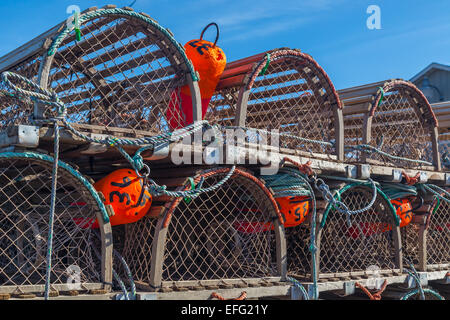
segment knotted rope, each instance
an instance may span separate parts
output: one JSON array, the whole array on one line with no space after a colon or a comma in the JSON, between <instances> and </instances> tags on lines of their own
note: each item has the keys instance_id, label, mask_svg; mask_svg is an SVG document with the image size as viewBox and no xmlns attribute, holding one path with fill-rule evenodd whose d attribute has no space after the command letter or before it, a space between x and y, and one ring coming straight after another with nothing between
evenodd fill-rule
<instances>
[{"instance_id":1,"label":"knotted rope","mask_svg":"<svg viewBox=\"0 0 450 320\"><path fill-rule=\"evenodd\" d=\"M230 299L225 299L224 297L217 293L216 292L212 292L210 297L213 299L215 298L216 299L224 301L225 300L245 300L247 298L247 294L246 291L243 291L240 295L239 297Z\"/></svg>"},{"instance_id":2,"label":"knotted rope","mask_svg":"<svg viewBox=\"0 0 450 320\"><path fill-rule=\"evenodd\" d=\"M366 287L357 282L355 282L355 286L359 288L368 296L370 300L381 300L381 295L385 290L388 284L387 280L386 279L383 283L382 287L377 291L375 293L371 293Z\"/></svg>"}]
</instances>

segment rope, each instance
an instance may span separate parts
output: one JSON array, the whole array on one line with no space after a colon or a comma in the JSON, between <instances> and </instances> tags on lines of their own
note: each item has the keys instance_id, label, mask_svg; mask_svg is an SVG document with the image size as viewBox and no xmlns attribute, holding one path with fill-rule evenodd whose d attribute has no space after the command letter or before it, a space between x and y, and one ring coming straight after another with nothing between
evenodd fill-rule
<instances>
[{"instance_id":1,"label":"rope","mask_svg":"<svg viewBox=\"0 0 450 320\"><path fill-rule=\"evenodd\" d=\"M403 169L402 171L402 175L405 179L406 180L406 184L411 186L412 185L416 184L419 180L420 176L420 172L416 173L416 175L412 177L408 176L408 175Z\"/></svg>"},{"instance_id":2,"label":"rope","mask_svg":"<svg viewBox=\"0 0 450 320\"><path fill-rule=\"evenodd\" d=\"M404 269L415 281L416 288L406 294L399 299L402 300L407 300L412 297L418 294L420 295L420 299L422 300L426 300L425 296L425 292L431 294L440 300L445 300L440 294L435 291L431 289L425 288L423 288L421 282L420 283L420 278L414 266L408 259L404 258L405 260L409 265L411 269L404 268Z\"/></svg>"},{"instance_id":3,"label":"rope","mask_svg":"<svg viewBox=\"0 0 450 320\"><path fill-rule=\"evenodd\" d=\"M243 291L240 295L239 297L232 299L226 299L222 296L219 294L215 292L212 292L210 297L213 299L216 298L216 299L224 301L225 300L245 300L247 298L247 294L246 291Z\"/></svg>"},{"instance_id":4,"label":"rope","mask_svg":"<svg viewBox=\"0 0 450 320\"><path fill-rule=\"evenodd\" d=\"M448 203L450 203L450 193L444 189L436 185L430 184L418 184L417 187L419 189L426 192L427 191L431 193L435 196L442 200L443 200ZM449 198L447 198L445 197L441 194L443 194Z\"/></svg>"},{"instance_id":5,"label":"rope","mask_svg":"<svg viewBox=\"0 0 450 320\"><path fill-rule=\"evenodd\" d=\"M54 218L55 212L56 194L57 186L58 166L59 148L59 127L57 122L55 122L54 127L55 134L54 153L55 158L53 163L52 174L51 200L50 207L49 219L48 244L47 255L46 259L47 261L45 281L44 296L45 300L49 299L51 275L52 262L53 238Z\"/></svg>"},{"instance_id":6,"label":"rope","mask_svg":"<svg viewBox=\"0 0 450 320\"><path fill-rule=\"evenodd\" d=\"M233 174L236 168L237 167L233 165L225 177L218 182L214 185L210 187L206 188L197 188L188 190L172 191L166 190L167 186L163 185L164 186L157 185L154 181L150 179L149 192L153 195L157 196L166 195L172 197L177 198L181 197L182 198L188 197L193 198L197 197L199 194L204 193L210 192L216 190L228 181Z\"/></svg>"},{"instance_id":7,"label":"rope","mask_svg":"<svg viewBox=\"0 0 450 320\"><path fill-rule=\"evenodd\" d=\"M271 61L271 58L270 53L266 53L266 63L262 70L261 71L258 76L262 76L266 73Z\"/></svg>"},{"instance_id":8,"label":"rope","mask_svg":"<svg viewBox=\"0 0 450 320\"><path fill-rule=\"evenodd\" d=\"M381 182L380 185L381 190L384 192L389 199L394 199L405 198L413 196L416 197L418 194L417 189L415 186L396 183L387 183Z\"/></svg>"},{"instance_id":9,"label":"rope","mask_svg":"<svg viewBox=\"0 0 450 320\"><path fill-rule=\"evenodd\" d=\"M291 277L287 277L287 280L293 283L293 285L299 289L302 294L304 300L309 300L309 296L306 290L302 284L297 280Z\"/></svg>"},{"instance_id":10,"label":"rope","mask_svg":"<svg viewBox=\"0 0 450 320\"><path fill-rule=\"evenodd\" d=\"M327 208L324 213L320 227L323 228L329 212L331 208L335 209L340 213L347 215L347 221L350 227L352 225L350 216L360 214L367 211L372 207L376 200L377 196L377 188L374 181L369 178L368 182L362 183L356 183L348 186L338 191L333 195L330 190L328 185L321 178L317 178L314 182L315 187L321 192L323 197L329 204ZM365 185L369 184L370 182L373 192L373 196L369 203L363 208L355 210L350 210L344 203L339 200L342 193L350 187L361 185Z\"/></svg>"},{"instance_id":11,"label":"rope","mask_svg":"<svg viewBox=\"0 0 450 320\"><path fill-rule=\"evenodd\" d=\"M272 189L274 193L274 198L286 197L301 196L311 196L311 193L307 186L308 183L302 180L283 170L277 174L271 175L263 176L266 186Z\"/></svg>"},{"instance_id":12,"label":"rope","mask_svg":"<svg viewBox=\"0 0 450 320\"><path fill-rule=\"evenodd\" d=\"M317 290L317 262L316 255L317 251L316 240L316 221L317 207L315 195L313 190L310 184L310 181L305 174L293 169L285 167L279 170L284 174L286 173L292 176L297 180L295 184L294 188L301 188L304 192L310 196L310 200L312 203L312 215L311 219L310 242L309 250L311 253L311 258L312 274L313 282L312 286L313 290L313 294L312 298L316 300L318 299ZM296 284L295 279L290 278L294 280L294 285ZM299 289L302 290L302 285ZM291 179L288 180L292 181Z\"/></svg>"},{"instance_id":13,"label":"rope","mask_svg":"<svg viewBox=\"0 0 450 320\"><path fill-rule=\"evenodd\" d=\"M434 165L430 162L429 162L422 160L418 160L406 158L405 157L395 156L380 150L376 147L370 145L364 144L359 144L361 145L352 146L348 146L348 148L356 150L367 153L377 153L389 158L396 160L409 162L422 164L431 166Z\"/></svg>"},{"instance_id":14,"label":"rope","mask_svg":"<svg viewBox=\"0 0 450 320\"><path fill-rule=\"evenodd\" d=\"M119 285L120 289L121 289L124 296L125 300L130 300L129 297L129 295L125 285L120 277L114 269L113 267L112 270L113 277ZM101 256L97 249L96 250L95 246L92 246L94 253L97 257L97 259L101 260ZM97 236L98 238L98 235Z\"/></svg>"},{"instance_id":15,"label":"rope","mask_svg":"<svg viewBox=\"0 0 450 320\"><path fill-rule=\"evenodd\" d=\"M384 98L385 93L382 87L378 87L380 94L381 95L379 101L377 105L378 108L382 102Z\"/></svg>"},{"instance_id":16,"label":"rope","mask_svg":"<svg viewBox=\"0 0 450 320\"><path fill-rule=\"evenodd\" d=\"M368 296L370 300L381 300L381 295L385 290L387 286L388 283L387 280L385 280L382 286L379 290L374 293L372 293L364 286L357 282L355 282L355 286L359 288Z\"/></svg>"}]
</instances>

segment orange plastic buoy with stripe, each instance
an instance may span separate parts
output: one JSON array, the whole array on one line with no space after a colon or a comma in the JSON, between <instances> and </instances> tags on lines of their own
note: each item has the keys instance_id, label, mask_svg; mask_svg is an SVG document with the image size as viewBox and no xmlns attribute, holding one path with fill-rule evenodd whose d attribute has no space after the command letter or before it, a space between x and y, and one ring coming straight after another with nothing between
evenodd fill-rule
<instances>
[{"instance_id":1,"label":"orange plastic buoy with stripe","mask_svg":"<svg viewBox=\"0 0 450 320\"><path fill-rule=\"evenodd\" d=\"M110 217L110 222L112 226L133 223L139 220L147 214L151 206L152 200L152 196L147 190L143 190L143 184L142 179L138 177L134 170L128 169L120 169L111 173L94 184L95 189L99 192L102 192L105 197L104 205L111 205L114 210L114 215ZM79 218L74 220L81 228L99 228L97 220L83 218Z\"/></svg>"},{"instance_id":2,"label":"orange plastic buoy with stripe","mask_svg":"<svg viewBox=\"0 0 450 320\"><path fill-rule=\"evenodd\" d=\"M305 219L309 212L309 197L305 196L289 196L287 197L281 197L275 199L278 205L284 220L284 225L286 228L293 227L300 225Z\"/></svg>"},{"instance_id":3,"label":"orange plastic buoy with stripe","mask_svg":"<svg viewBox=\"0 0 450 320\"><path fill-rule=\"evenodd\" d=\"M210 101L226 65L226 56L222 49L216 45L219 35L219 30L217 24L211 23L204 28L199 39L195 39L186 43L184 47L187 57L191 60L195 70L198 72L200 80L198 82L201 96L202 114L202 119L207 110ZM175 90L172 94L167 111L167 120L169 125L172 130L179 129L193 123L193 116L192 97L189 86L186 85L180 88L179 96ZM202 39L203 35L207 28L213 25L217 27L217 36L214 43Z\"/></svg>"}]
</instances>

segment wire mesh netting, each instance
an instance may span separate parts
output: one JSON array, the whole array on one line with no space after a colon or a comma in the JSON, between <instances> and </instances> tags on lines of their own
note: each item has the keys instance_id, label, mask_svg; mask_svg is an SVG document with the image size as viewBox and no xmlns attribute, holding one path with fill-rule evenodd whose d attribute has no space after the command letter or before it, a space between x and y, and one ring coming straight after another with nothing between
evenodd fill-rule
<instances>
[{"instance_id":1,"label":"wire mesh netting","mask_svg":"<svg viewBox=\"0 0 450 320\"><path fill-rule=\"evenodd\" d=\"M441 133L439 137L439 153L441 157L442 167L444 171L449 171L450 169L450 141L449 137L447 133Z\"/></svg>"},{"instance_id":2,"label":"wire mesh netting","mask_svg":"<svg viewBox=\"0 0 450 320\"><path fill-rule=\"evenodd\" d=\"M29 124L29 120L33 113L33 103L29 100L18 100L12 96L11 90L2 83L0 83L0 131L6 131L15 125L21 124L24 125ZM21 75L36 82L39 69L40 61L40 55L36 55L8 70Z\"/></svg>"},{"instance_id":3,"label":"wire mesh netting","mask_svg":"<svg viewBox=\"0 0 450 320\"><path fill-rule=\"evenodd\" d=\"M250 90L247 106L246 123L247 127L271 130L278 129L280 133L290 134L304 138L329 142L335 142L336 131L334 117L334 109L339 107L340 103L331 81L321 67L308 55L292 50L281 50L271 54L271 60L266 72L261 76L259 67L255 69L250 80L246 85ZM331 154L335 152L333 147L301 141L283 135L280 139L280 147L305 150L303 151Z\"/></svg>"},{"instance_id":4,"label":"wire mesh netting","mask_svg":"<svg viewBox=\"0 0 450 320\"><path fill-rule=\"evenodd\" d=\"M299 226L285 229L287 248L287 252L288 274L297 278L302 278L312 280L311 266L312 260L312 256L309 249L311 244L310 239L311 232L310 228L310 224L305 222Z\"/></svg>"},{"instance_id":5,"label":"wire mesh netting","mask_svg":"<svg viewBox=\"0 0 450 320\"><path fill-rule=\"evenodd\" d=\"M208 109L205 115L205 120L207 120L211 123L219 124L225 126L231 126L235 125L236 109L240 87L236 85L235 87L225 88L216 90L216 91L209 104Z\"/></svg>"},{"instance_id":6,"label":"wire mesh netting","mask_svg":"<svg viewBox=\"0 0 450 320\"><path fill-rule=\"evenodd\" d=\"M45 62L50 65L48 79L49 87L56 91L68 109L68 118L70 122L81 124L86 128L93 125L109 128L113 127L127 129L124 134L129 136L154 134L171 129L168 123L184 126L184 114L180 114L181 109L180 87L186 83L186 72L180 52L152 26L138 19L117 15L107 15L93 18L84 23L81 28L82 40L77 42L73 31L63 40L53 58Z\"/></svg>"},{"instance_id":7,"label":"wire mesh netting","mask_svg":"<svg viewBox=\"0 0 450 320\"><path fill-rule=\"evenodd\" d=\"M135 281L148 284L151 276L152 246L158 219L146 216L134 224L126 224L125 233L123 256L129 267Z\"/></svg>"},{"instance_id":8,"label":"wire mesh netting","mask_svg":"<svg viewBox=\"0 0 450 320\"><path fill-rule=\"evenodd\" d=\"M394 80L384 86L384 97L376 108L372 118L371 131L372 140L370 144L391 155L416 160L426 161L433 164L432 139L432 135L431 128L433 124L433 115L428 103L419 90L410 83ZM378 153L371 153L367 157L380 162L386 165L393 165L406 168L413 168L421 166L417 163L398 159L394 159ZM375 100L374 104L378 104L379 100Z\"/></svg>"},{"instance_id":9,"label":"wire mesh netting","mask_svg":"<svg viewBox=\"0 0 450 320\"><path fill-rule=\"evenodd\" d=\"M419 243L420 231L421 225L413 223L411 223L405 226L400 229L401 233L402 251L404 258L405 258L416 266L420 263L420 255L419 257L420 249L420 241Z\"/></svg>"},{"instance_id":10,"label":"wire mesh netting","mask_svg":"<svg viewBox=\"0 0 450 320\"><path fill-rule=\"evenodd\" d=\"M394 214L391 210L387 201L378 194L374 204L370 209L362 213L352 214L349 225L348 216L333 209L329 211L324 227L319 234L318 242L320 246L320 274L334 274L366 271L375 268L382 270L391 270L396 268L395 264L397 252L394 237L392 233L394 224ZM361 186L353 186L341 193L341 201L351 210L357 210L366 207L373 197L373 191L371 187Z\"/></svg>"},{"instance_id":11,"label":"wire mesh netting","mask_svg":"<svg viewBox=\"0 0 450 320\"><path fill-rule=\"evenodd\" d=\"M172 218L168 230L163 270L163 280L170 281L227 279L240 278L260 278L280 275L277 269L276 258L277 248L273 246L276 235L273 226L273 222L277 217L275 204L264 190L264 186L246 177L239 175L235 175L220 188L215 191L202 194L188 203L184 201L180 201L173 212ZM211 186L223 178L225 174L213 174L206 178L203 187Z\"/></svg>"},{"instance_id":12,"label":"wire mesh netting","mask_svg":"<svg viewBox=\"0 0 450 320\"><path fill-rule=\"evenodd\" d=\"M49 218L52 169L51 164L43 161L17 158L0 160L0 286L4 288L11 287L14 292L18 287L24 291L43 291L45 279L48 229ZM57 285L77 282L93 284L97 283L99 288L103 286L102 281L101 259L91 248L96 247L97 252L101 252L101 248L98 231L91 228L92 224L99 215L100 210L87 190L77 179L63 169L59 169L54 226L51 285ZM41 285L43 287L27 287Z\"/></svg>"},{"instance_id":13,"label":"wire mesh netting","mask_svg":"<svg viewBox=\"0 0 450 320\"><path fill-rule=\"evenodd\" d=\"M427 265L440 268L449 268L450 264L450 207L449 203L443 200L435 200L435 210L429 217L427 223L427 236L426 240L427 260Z\"/></svg>"}]
</instances>

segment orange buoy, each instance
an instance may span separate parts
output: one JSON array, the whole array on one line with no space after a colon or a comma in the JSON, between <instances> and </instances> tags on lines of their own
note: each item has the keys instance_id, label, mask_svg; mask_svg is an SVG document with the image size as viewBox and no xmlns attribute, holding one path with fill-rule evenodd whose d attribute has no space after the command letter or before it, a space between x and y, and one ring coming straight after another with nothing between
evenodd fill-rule
<instances>
[{"instance_id":1,"label":"orange buoy","mask_svg":"<svg viewBox=\"0 0 450 320\"><path fill-rule=\"evenodd\" d=\"M406 199L397 199L391 200L392 205L393 205L396 210L396 213L400 220L400 227L403 227L407 225L411 222L413 215L413 210L412 205L410 200L405 198Z\"/></svg>"},{"instance_id":2,"label":"orange buoy","mask_svg":"<svg viewBox=\"0 0 450 320\"><path fill-rule=\"evenodd\" d=\"M275 199L278 205L284 220L284 225L286 228L293 227L300 225L305 219L309 212L309 197L305 196L289 196L287 197L281 197Z\"/></svg>"},{"instance_id":3,"label":"orange buoy","mask_svg":"<svg viewBox=\"0 0 450 320\"><path fill-rule=\"evenodd\" d=\"M99 192L102 192L105 197L104 205L111 205L114 210L114 216L110 217L110 222L112 226L133 223L139 220L147 214L151 206L152 200L152 196L147 190L143 190L143 184L142 179L138 177L134 170L128 169L120 169L111 173L94 184L95 189ZM89 228L87 227L97 228L99 227L97 219L93 223L91 219L79 218L74 221L83 228Z\"/></svg>"},{"instance_id":4,"label":"orange buoy","mask_svg":"<svg viewBox=\"0 0 450 320\"><path fill-rule=\"evenodd\" d=\"M200 89L202 109L202 120L206 112L210 101L226 65L226 57L222 49L216 45L219 35L219 29L216 23L209 23L203 30L199 39L189 41L184 46L187 57L191 60L195 70L197 71L200 77L198 84ZM193 114L192 97L189 86L185 84L180 90L179 97L177 91L173 91L167 111L167 121L172 130L179 129L193 123ZM217 30L217 35L214 43L203 40L203 33L212 25L216 26Z\"/></svg>"}]
</instances>

